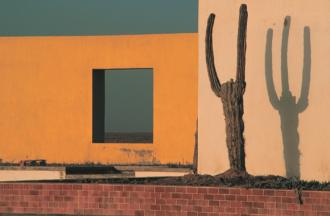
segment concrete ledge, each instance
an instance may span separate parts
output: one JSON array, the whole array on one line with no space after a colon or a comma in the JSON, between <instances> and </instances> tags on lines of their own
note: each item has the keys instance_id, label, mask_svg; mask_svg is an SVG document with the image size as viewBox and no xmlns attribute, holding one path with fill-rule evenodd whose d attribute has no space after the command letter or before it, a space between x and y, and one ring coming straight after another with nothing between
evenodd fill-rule
<instances>
[{"instance_id":1,"label":"concrete ledge","mask_svg":"<svg viewBox=\"0 0 330 216\"><path fill-rule=\"evenodd\" d=\"M33 181L50 180L73 179L94 179L115 178L146 177L161 177L182 176L193 172L188 168L174 168L166 166L160 165L153 166L129 165L117 165L113 167L122 173L107 173L105 168L105 173L90 174L80 173L74 174L66 173L66 166L0 166L0 182L6 181ZM87 167L90 172L93 168L93 165L86 165L86 169ZM77 165L78 168L83 169L84 165ZM106 167L108 166L97 166L96 164L95 168ZM71 165L67 167L75 167ZM110 164L108 167L112 167Z\"/></svg>"},{"instance_id":2,"label":"concrete ledge","mask_svg":"<svg viewBox=\"0 0 330 216\"><path fill-rule=\"evenodd\" d=\"M114 167L119 170L123 170L124 171L128 170L139 171L146 171L163 172L191 172L192 169L188 168L175 167L171 167L164 165L147 166L139 165L115 165Z\"/></svg>"},{"instance_id":3,"label":"concrete ledge","mask_svg":"<svg viewBox=\"0 0 330 216\"><path fill-rule=\"evenodd\" d=\"M52 180L65 179L65 171L57 170L0 170L0 182L3 181L23 181Z\"/></svg>"},{"instance_id":4,"label":"concrete ledge","mask_svg":"<svg viewBox=\"0 0 330 216\"><path fill-rule=\"evenodd\" d=\"M183 176L192 172L174 171L135 171L135 177L139 178L144 177L170 177L179 176Z\"/></svg>"},{"instance_id":5,"label":"concrete ledge","mask_svg":"<svg viewBox=\"0 0 330 216\"><path fill-rule=\"evenodd\" d=\"M99 179L116 178L130 178L135 177L134 172L124 172L126 173L116 174L86 174L78 175L80 174L74 175L66 175L66 178L64 179L78 179L76 180L83 179Z\"/></svg>"}]
</instances>

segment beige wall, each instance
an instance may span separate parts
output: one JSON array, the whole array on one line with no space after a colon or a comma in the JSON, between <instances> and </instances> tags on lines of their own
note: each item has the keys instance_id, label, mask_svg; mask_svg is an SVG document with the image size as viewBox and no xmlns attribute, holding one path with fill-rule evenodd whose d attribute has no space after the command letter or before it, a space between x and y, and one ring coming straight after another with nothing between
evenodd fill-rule
<instances>
[{"instance_id":1,"label":"beige wall","mask_svg":"<svg viewBox=\"0 0 330 216\"><path fill-rule=\"evenodd\" d=\"M215 61L219 77L222 82L235 77L236 67L236 42L239 7L241 3L246 3L248 7L247 55L246 74L247 88L244 98L245 112L244 116L246 145L246 161L247 169L251 174L260 175L270 174L285 175L285 163L283 153L283 145L280 115L272 106L268 97L265 75L265 59L266 37L268 28L273 28L273 76L275 88L278 96L281 96L281 46L283 23L285 16L291 16L291 24L288 45L288 69L290 88L293 95L299 98L301 88L304 50L304 26L310 27L311 48L311 58L310 89L308 97L309 104L305 111L298 114L299 121L297 130L299 135L300 167L301 179L330 180L330 115L328 110L330 106L329 94L330 86L330 1L326 0L311 1L307 0L276 0L271 1L257 0L242 1L238 0L200 0L199 5L199 134L199 172L213 174L222 172L229 168L225 138L224 118L220 99L215 96L211 90L207 75L205 59L205 46L204 42L206 25L208 15L213 11L216 15L213 38L214 36Z\"/></svg>"}]
</instances>

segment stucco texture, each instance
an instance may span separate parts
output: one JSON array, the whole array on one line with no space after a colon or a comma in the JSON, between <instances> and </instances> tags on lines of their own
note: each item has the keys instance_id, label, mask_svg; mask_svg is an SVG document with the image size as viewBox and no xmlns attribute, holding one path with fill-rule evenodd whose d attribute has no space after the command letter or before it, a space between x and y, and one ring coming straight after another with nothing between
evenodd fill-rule
<instances>
[{"instance_id":1,"label":"stucco texture","mask_svg":"<svg viewBox=\"0 0 330 216\"><path fill-rule=\"evenodd\" d=\"M225 124L221 101L214 94L211 89L207 74L205 59L205 35L207 19L211 12L216 14L213 36L216 69L222 83L236 76L236 47L239 6L246 2L249 14L247 32L246 75L247 88L244 97L245 145L247 171L255 175L266 175L270 174L294 176L299 175L303 179L330 180L330 128L329 124L330 118L329 111L330 101L328 95L330 91L329 57L330 49L330 2L326 0L311 1L307 0L281 0L273 1L251 0L246 1L236 0L232 1L228 0L215 1L211 0L199 1L199 100L198 104L199 126L199 172L213 174L220 173L228 169L229 165L225 140ZM285 49L285 39L282 43L282 33L285 16L290 16L291 22L290 28L283 36L288 39L288 50ZM285 78L285 55L287 55L288 80ZM289 95L288 88L282 92L282 85L286 86L287 80L289 84L289 90L294 98ZM270 74L272 75L277 97L272 92L272 82ZM305 106L296 107L299 98ZM266 54L266 44L268 40L268 49ZM274 33L272 39L270 27ZM272 51L269 48L272 40ZM272 53L272 62L269 60Z\"/></svg>"},{"instance_id":2,"label":"stucco texture","mask_svg":"<svg viewBox=\"0 0 330 216\"><path fill-rule=\"evenodd\" d=\"M0 37L0 45L2 54L0 60L1 69L0 90L0 132L0 157L2 162L15 162L26 159L46 159L48 163L142 163L146 164L167 163L192 163L195 140L194 136L196 128L197 108L197 86L198 56L197 52L198 44L197 33L185 34L160 34L121 36L91 36L27 37ZM112 144L92 143L92 71L96 68L108 69L115 68L153 68L154 76L154 119L154 144L126 144L120 143Z\"/></svg>"}]
</instances>

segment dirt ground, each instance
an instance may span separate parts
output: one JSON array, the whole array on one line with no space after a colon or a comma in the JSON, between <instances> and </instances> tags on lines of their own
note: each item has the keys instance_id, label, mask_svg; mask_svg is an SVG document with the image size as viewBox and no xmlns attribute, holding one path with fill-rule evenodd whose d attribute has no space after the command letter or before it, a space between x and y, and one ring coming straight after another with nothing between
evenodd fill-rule
<instances>
[{"instance_id":1,"label":"dirt ground","mask_svg":"<svg viewBox=\"0 0 330 216\"><path fill-rule=\"evenodd\" d=\"M146 178L131 178L109 179L83 179L71 181L69 182L90 183L101 183L124 184L144 184L167 185L178 185L201 186L220 186L233 187L256 188L262 188L285 189L312 190L323 190L330 191L330 182L325 182L323 183L315 181L303 181L293 178L287 178L279 176L270 175L266 176L254 176L247 174L234 174L232 173L228 174L224 173L219 175L214 176L208 175L201 175L189 174L182 177L168 177Z\"/></svg>"},{"instance_id":2,"label":"dirt ground","mask_svg":"<svg viewBox=\"0 0 330 216\"><path fill-rule=\"evenodd\" d=\"M75 179L53 180L38 181L40 182L85 183L100 183L123 184L142 184L165 185L178 185L201 186L218 186L233 187L256 188L290 189L307 190L321 190L330 191L330 182L306 181L300 180L296 178L287 178L280 176L271 175L263 176L254 176L245 172L241 173L229 170L216 176L195 174L190 174L180 177L150 177L138 178L132 177L92 179L91 178L85 179ZM87 165L81 166L77 165L67 166L67 172L73 174L79 173L90 174L104 173L117 174L121 172L113 167L103 166L100 165L96 166L93 164L89 166Z\"/></svg>"}]
</instances>

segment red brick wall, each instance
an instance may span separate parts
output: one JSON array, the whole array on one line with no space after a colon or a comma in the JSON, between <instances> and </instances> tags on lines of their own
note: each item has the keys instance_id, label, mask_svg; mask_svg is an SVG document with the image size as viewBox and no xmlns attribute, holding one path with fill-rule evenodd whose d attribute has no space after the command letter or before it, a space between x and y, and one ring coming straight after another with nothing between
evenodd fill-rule
<instances>
[{"instance_id":1,"label":"red brick wall","mask_svg":"<svg viewBox=\"0 0 330 216\"><path fill-rule=\"evenodd\" d=\"M165 215L211 216L216 215L325 215L330 216L330 192L304 191L302 193L303 205L298 204L296 193L290 190L249 189L231 188L176 186L131 185L93 184L43 184L39 183L31 184L22 183L10 184L5 183L0 185L0 213L33 213L56 214L117 215L133 215L137 216L148 215L160 216Z\"/></svg>"}]
</instances>

